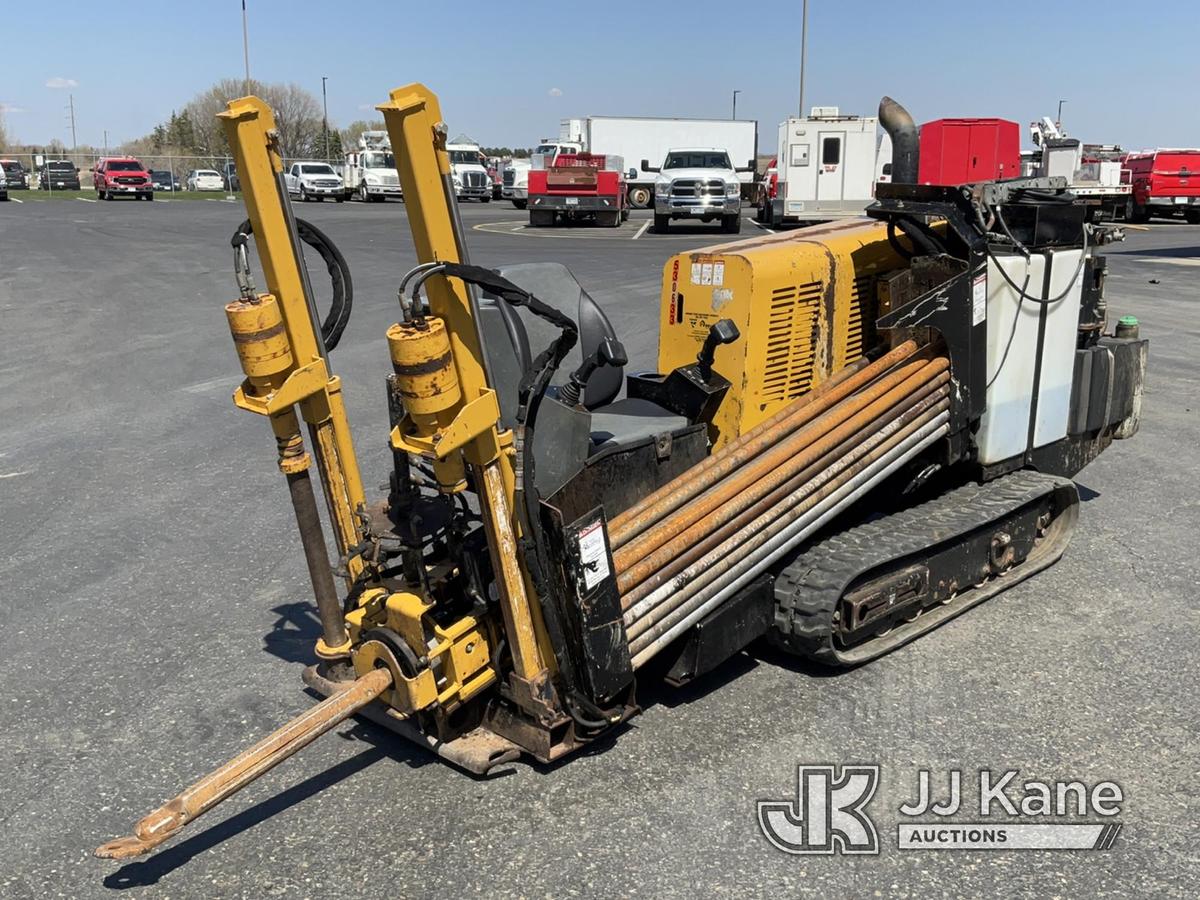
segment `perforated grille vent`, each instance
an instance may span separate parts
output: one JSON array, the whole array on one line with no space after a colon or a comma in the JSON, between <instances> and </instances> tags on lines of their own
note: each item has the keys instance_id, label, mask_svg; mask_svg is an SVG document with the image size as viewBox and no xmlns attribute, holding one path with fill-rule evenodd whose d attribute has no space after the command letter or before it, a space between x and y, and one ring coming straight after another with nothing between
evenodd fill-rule
<instances>
[{"instance_id":1,"label":"perforated grille vent","mask_svg":"<svg viewBox=\"0 0 1200 900\"><path fill-rule=\"evenodd\" d=\"M762 395L765 401L787 400L801 396L811 388L815 356L814 340L815 326L818 320L823 285L818 281L800 285L777 289L772 292L768 323L767 352Z\"/></svg>"},{"instance_id":2,"label":"perforated grille vent","mask_svg":"<svg viewBox=\"0 0 1200 900\"><path fill-rule=\"evenodd\" d=\"M845 362L849 363L859 358L874 342L874 304L875 276L871 274L857 277L853 283L849 319L845 345Z\"/></svg>"}]
</instances>

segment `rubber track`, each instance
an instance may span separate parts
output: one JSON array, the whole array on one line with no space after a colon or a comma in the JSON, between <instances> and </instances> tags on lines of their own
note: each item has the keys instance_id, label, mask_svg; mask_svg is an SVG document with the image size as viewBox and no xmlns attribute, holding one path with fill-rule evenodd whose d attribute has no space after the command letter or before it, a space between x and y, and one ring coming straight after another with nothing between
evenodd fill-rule
<instances>
[{"instance_id":1,"label":"rubber track","mask_svg":"<svg viewBox=\"0 0 1200 900\"><path fill-rule=\"evenodd\" d=\"M1056 561L1067 546L1079 498L1072 480L1025 469L981 485L972 483L949 491L926 502L830 536L804 550L784 568L775 581L775 628L771 634L773 642L790 652L833 666L855 665L881 655L921 635L974 605ZM902 635L903 626L842 651L832 641L833 613L846 588L862 574L984 526L1045 495L1068 488L1075 510L1063 508L1058 517L1068 516L1066 533L1057 539L1061 546L1049 548L1051 556L1039 565L1023 562L982 588L966 591L953 603L922 613Z\"/></svg>"}]
</instances>

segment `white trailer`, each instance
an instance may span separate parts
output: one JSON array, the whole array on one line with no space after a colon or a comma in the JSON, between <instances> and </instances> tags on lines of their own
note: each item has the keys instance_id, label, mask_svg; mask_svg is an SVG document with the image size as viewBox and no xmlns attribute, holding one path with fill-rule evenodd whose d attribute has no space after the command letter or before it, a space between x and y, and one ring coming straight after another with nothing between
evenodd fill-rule
<instances>
[{"instance_id":1,"label":"white trailer","mask_svg":"<svg viewBox=\"0 0 1200 900\"><path fill-rule=\"evenodd\" d=\"M726 150L735 167L753 166L757 153L757 121L747 120L593 116L584 118L561 120L559 142L578 145L589 152L623 157L631 173L627 180L629 204L636 208L648 208L653 202L653 192L656 175L641 168L641 160L647 160L651 166L661 166L669 150L681 147L712 147ZM749 198L753 180L753 173L740 173L744 198Z\"/></svg>"},{"instance_id":2,"label":"white trailer","mask_svg":"<svg viewBox=\"0 0 1200 900\"><path fill-rule=\"evenodd\" d=\"M813 107L808 118L789 118L779 126L777 152L778 187L768 212L768 223L828 220L862 215L865 209L873 200L873 186L876 178L890 179L890 144L880 146L876 117L842 116L837 107Z\"/></svg>"}]
</instances>

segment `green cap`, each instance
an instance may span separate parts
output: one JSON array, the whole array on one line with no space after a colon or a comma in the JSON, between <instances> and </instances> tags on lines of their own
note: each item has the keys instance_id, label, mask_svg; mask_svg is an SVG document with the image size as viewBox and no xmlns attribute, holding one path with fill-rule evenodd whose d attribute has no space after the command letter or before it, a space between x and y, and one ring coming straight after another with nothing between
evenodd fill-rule
<instances>
[{"instance_id":1,"label":"green cap","mask_svg":"<svg viewBox=\"0 0 1200 900\"><path fill-rule=\"evenodd\" d=\"M1124 315L1119 320L1119 324L1123 326L1127 326L1131 327L1139 324L1137 317L1132 315Z\"/></svg>"}]
</instances>

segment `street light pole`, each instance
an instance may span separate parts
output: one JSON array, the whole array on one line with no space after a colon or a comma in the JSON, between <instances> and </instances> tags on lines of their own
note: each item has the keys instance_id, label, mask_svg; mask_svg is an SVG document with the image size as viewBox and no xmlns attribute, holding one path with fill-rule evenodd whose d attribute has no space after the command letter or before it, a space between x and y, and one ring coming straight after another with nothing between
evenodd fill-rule
<instances>
[{"instance_id":1,"label":"street light pole","mask_svg":"<svg viewBox=\"0 0 1200 900\"><path fill-rule=\"evenodd\" d=\"M733 90L733 95L732 114L731 118L736 120L737 95L743 91L737 90Z\"/></svg>"},{"instance_id":2,"label":"street light pole","mask_svg":"<svg viewBox=\"0 0 1200 900\"><path fill-rule=\"evenodd\" d=\"M807 20L808 0L803 0L802 9L802 31L800 65L799 97L798 112L798 116L803 118L804 114L805 65L806 59Z\"/></svg>"},{"instance_id":3,"label":"street light pole","mask_svg":"<svg viewBox=\"0 0 1200 900\"><path fill-rule=\"evenodd\" d=\"M1061 132L1061 119L1061 113L1063 105L1067 100L1061 99L1058 102L1058 111L1057 113L1056 124Z\"/></svg>"},{"instance_id":4,"label":"street light pole","mask_svg":"<svg viewBox=\"0 0 1200 900\"><path fill-rule=\"evenodd\" d=\"M328 142L327 94L326 89L327 76L322 76L323 127L323 150L326 160L329 161L330 154Z\"/></svg>"},{"instance_id":5,"label":"street light pole","mask_svg":"<svg viewBox=\"0 0 1200 900\"><path fill-rule=\"evenodd\" d=\"M249 63L248 40L248 33L246 0L242 0L243 47L244 51L245 80L244 83L244 95L250 95L250 74Z\"/></svg>"}]
</instances>

